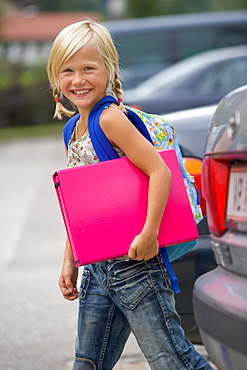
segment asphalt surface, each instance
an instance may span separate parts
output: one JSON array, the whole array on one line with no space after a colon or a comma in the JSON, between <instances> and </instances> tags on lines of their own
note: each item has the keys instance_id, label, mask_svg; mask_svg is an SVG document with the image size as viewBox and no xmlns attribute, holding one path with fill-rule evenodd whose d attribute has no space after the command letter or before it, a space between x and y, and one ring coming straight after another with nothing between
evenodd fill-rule
<instances>
[{"instance_id":1,"label":"asphalt surface","mask_svg":"<svg viewBox=\"0 0 247 370\"><path fill-rule=\"evenodd\" d=\"M51 178L52 174L58 169L65 168L66 164L62 141L58 137L0 142L0 249L0 284L1 288L0 311L0 370L66 370L71 369L74 350L74 342L76 334L77 308L77 302L68 302L63 299L57 284L63 257L65 234L63 223ZM132 335L120 360L114 370L144 370L149 368ZM200 346L199 350L207 357L204 347Z\"/></svg>"}]
</instances>

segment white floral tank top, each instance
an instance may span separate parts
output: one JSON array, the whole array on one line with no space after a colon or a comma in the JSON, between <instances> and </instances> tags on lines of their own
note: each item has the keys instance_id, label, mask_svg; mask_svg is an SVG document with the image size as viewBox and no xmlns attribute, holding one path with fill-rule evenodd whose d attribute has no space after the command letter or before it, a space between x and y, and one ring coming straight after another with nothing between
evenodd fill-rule
<instances>
[{"instance_id":1,"label":"white floral tank top","mask_svg":"<svg viewBox=\"0 0 247 370\"><path fill-rule=\"evenodd\" d=\"M91 141L88 130L82 137L81 136L78 140L74 140L74 130L73 132L70 139L68 147L68 167L75 167L94 163L99 162L99 159L96 154ZM114 147L114 148L119 156L121 157L125 156L125 155L121 149L117 148Z\"/></svg>"}]
</instances>

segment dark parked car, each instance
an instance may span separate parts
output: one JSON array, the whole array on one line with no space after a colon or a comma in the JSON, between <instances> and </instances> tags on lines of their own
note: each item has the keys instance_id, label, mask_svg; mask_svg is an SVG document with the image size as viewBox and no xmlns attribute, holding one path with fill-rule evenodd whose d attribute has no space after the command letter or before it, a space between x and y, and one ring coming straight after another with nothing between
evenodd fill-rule
<instances>
[{"instance_id":1,"label":"dark parked car","mask_svg":"<svg viewBox=\"0 0 247 370\"><path fill-rule=\"evenodd\" d=\"M213 118L206 144L205 157L203 164L203 194L206 200L208 221L212 239L212 245L218 265L216 269L200 277L196 282L193 295L195 315L205 347L214 363L222 370L230 369L243 370L247 369L247 85L228 94L219 104Z\"/></svg>"},{"instance_id":2,"label":"dark parked car","mask_svg":"<svg viewBox=\"0 0 247 370\"><path fill-rule=\"evenodd\" d=\"M236 45L247 44L247 10L232 10L225 11L192 13L130 19L118 20L105 23L112 35L119 53L123 85L125 89L135 87L146 79L170 65L185 58L206 50Z\"/></svg>"},{"instance_id":3,"label":"dark parked car","mask_svg":"<svg viewBox=\"0 0 247 370\"><path fill-rule=\"evenodd\" d=\"M182 325L188 338L194 343L201 344L201 339L197 325L195 321L193 312L192 295L193 287L196 280L199 276L215 268L216 263L211 246L206 216L198 226L199 234L199 241L197 246L190 252L172 263L173 269L179 281L181 292L175 295L177 309L182 319ZM201 179L202 159L206 137L216 106L200 108L164 115L165 119L174 125L187 170L195 177L199 189L200 189ZM201 202L202 207L205 215L205 203Z\"/></svg>"},{"instance_id":4,"label":"dark parked car","mask_svg":"<svg viewBox=\"0 0 247 370\"><path fill-rule=\"evenodd\" d=\"M225 48L204 52L177 63L148 79L139 85L134 89L126 90L124 94L124 100L125 104L136 106L147 112L160 114L175 111L214 104L216 104L230 91L247 83L247 45Z\"/></svg>"}]
</instances>

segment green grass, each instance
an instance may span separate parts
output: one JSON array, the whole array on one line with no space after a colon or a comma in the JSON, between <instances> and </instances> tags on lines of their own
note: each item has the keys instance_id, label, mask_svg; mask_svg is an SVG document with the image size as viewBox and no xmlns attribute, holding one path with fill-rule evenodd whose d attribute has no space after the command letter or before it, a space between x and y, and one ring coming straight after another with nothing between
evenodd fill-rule
<instances>
[{"instance_id":1,"label":"green grass","mask_svg":"<svg viewBox=\"0 0 247 370\"><path fill-rule=\"evenodd\" d=\"M48 124L33 126L8 127L4 128L0 128L0 141L3 140L11 140L23 138L38 137L52 136L61 135L62 133L62 129L64 125L64 122L58 122L60 123L54 122L56 123L52 122L53 123Z\"/></svg>"}]
</instances>

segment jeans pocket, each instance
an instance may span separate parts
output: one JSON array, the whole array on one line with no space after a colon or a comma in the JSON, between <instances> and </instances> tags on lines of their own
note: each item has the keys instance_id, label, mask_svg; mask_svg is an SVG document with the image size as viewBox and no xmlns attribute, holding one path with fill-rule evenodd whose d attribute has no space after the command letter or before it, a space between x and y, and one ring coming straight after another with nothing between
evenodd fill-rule
<instances>
[{"instance_id":1,"label":"jeans pocket","mask_svg":"<svg viewBox=\"0 0 247 370\"><path fill-rule=\"evenodd\" d=\"M115 271L114 277L111 278L111 285L115 292L121 304L130 309L134 309L141 301L145 296L152 288L152 282L148 270L144 261L129 261L127 267Z\"/></svg>"},{"instance_id":2,"label":"jeans pocket","mask_svg":"<svg viewBox=\"0 0 247 370\"><path fill-rule=\"evenodd\" d=\"M90 271L88 269L84 268L81 280L80 291L79 301L82 301L85 297L87 293L89 285L90 279Z\"/></svg>"}]
</instances>

